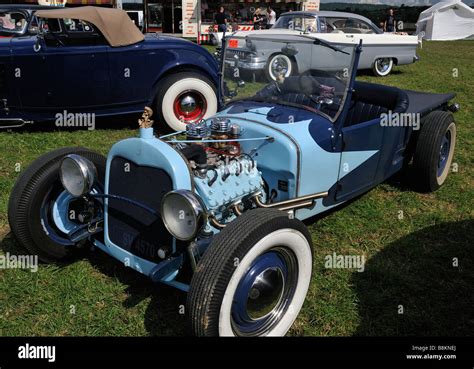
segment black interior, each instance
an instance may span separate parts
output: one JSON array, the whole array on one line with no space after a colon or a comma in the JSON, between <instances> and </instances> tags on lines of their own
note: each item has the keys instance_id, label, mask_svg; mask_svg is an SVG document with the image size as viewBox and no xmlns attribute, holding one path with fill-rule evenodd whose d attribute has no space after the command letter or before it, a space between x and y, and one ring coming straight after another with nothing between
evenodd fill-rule
<instances>
[{"instance_id":1,"label":"black interior","mask_svg":"<svg viewBox=\"0 0 474 369\"><path fill-rule=\"evenodd\" d=\"M306 75L287 77L282 84L273 83L267 86L256 94L257 97L274 97L280 100L317 109L331 116L338 111L344 95L344 83L335 77ZM355 84L350 106L344 122L344 126L349 126L369 121L380 117L382 113L386 113L390 110L393 113L399 113L406 112L409 104L408 96L406 92L397 88L388 86L356 81ZM323 104L319 107L316 98L323 95L330 96L333 101L332 105Z\"/></svg>"},{"instance_id":2,"label":"black interior","mask_svg":"<svg viewBox=\"0 0 474 369\"><path fill-rule=\"evenodd\" d=\"M378 118L382 113L386 113L390 110L394 113L402 113L406 111L408 107L408 96L404 91L394 87L386 86L364 82L356 81L350 107L344 122L344 126L349 126L369 121Z\"/></svg>"}]
</instances>

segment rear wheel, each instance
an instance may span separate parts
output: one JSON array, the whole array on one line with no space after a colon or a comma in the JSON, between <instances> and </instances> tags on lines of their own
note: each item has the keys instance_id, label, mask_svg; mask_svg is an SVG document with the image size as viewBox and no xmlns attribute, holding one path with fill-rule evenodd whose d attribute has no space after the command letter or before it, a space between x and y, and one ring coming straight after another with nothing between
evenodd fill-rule
<instances>
[{"instance_id":1,"label":"rear wheel","mask_svg":"<svg viewBox=\"0 0 474 369\"><path fill-rule=\"evenodd\" d=\"M391 58L380 58L375 60L373 67L373 72L375 76L383 77L389 75L393 68L393 59Z\"/></svg>"},{"instance_id":2,"label":"rear wheel","mask_svg":"<svg viewBox=\"0 0 474 369\"><path fill-rule=\"evenodd\" d=\"M216 91L212 82L203 75L195 72L181 72L172 74L164 79L160 84L157 99L157 111L158 117L168 125L173 130L178 131L186 129L186 124L197 122L216 113L218 105Z\"/></svg>"},{"instance_id":3,"label":"rear wheel","mask_svg":"<svg viewBox=\"0 0 474 369\"><path fill-rule=\"evenodd\" d=\"M105 173L106 159L101 155L84 148L62 148L48 153L39 157L19 176L11 194L8 207L8 218L11 230L21 245L32 254L37 255L41 261L48 262L60 261L71 257L77 250L78 244L71 242L66 235L78 225L70 220L69 203L73 198L63 189L59 176L59 170L62 159L69 154L78 154L90 160L97 167L99 183L103 184Z\"/></svg>"},{"instance_id":4,"label":"rear wheel","mask_svg":"<svg viewBox=\"0 0 474 369\"><path fill-rule=\"evenodd\" d=\"M311 238L304 224L295 219L289 219L287 213L272 209L255 209L247 212L231 223L216 236L200 261L193 277L188 295L188 317L192 333L199 336L283 336L291 327L303 305L310 284L312 265L312 253ZM242 229L247 230L243 236Z\"/></svg>"},{"instance_id":5,"label":"rear wheel","mask_svg":"<svg viewBox=\"0 0 474 369\"><path fill-rule=\"evenodd\" d=\"M424 118L420 133L418 139L413 160L414 173L416 177L415 182L421 191L435 191L444 183L449 173L454 153L456 138L456 126L452 114L444 111L434 111Z\"/></svg>"}]
</instances>

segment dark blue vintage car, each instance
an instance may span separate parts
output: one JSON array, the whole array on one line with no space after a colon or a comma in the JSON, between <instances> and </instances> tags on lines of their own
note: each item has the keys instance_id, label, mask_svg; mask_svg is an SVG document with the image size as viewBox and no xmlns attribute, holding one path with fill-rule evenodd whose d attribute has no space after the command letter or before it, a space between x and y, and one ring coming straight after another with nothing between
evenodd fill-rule
<instances>
[{"instance_id":1,"label":"dark blue vintage car","mask_svg":"<svg viewBox=\"0 0 474 369\"><path fill-rule=\"evenodd\" d=\"M201 47L183 39L149 34L145 36L138 30L124 11L94 7L81 7L68 9L38 10L32 15L24 9L0 9L0 26L3 36L0 40L0 126L18 126L30 122L56 120L64 114L92 114L102 116L142 112L145 106L153 106L158 114L159 126L165 124L174 130L182 130L187 123L199 121L215 113L218 107L216 92L218 67L214 57ZM78 120L71 120L68 125L79 125Z\"/></svg>"}]
</instances>

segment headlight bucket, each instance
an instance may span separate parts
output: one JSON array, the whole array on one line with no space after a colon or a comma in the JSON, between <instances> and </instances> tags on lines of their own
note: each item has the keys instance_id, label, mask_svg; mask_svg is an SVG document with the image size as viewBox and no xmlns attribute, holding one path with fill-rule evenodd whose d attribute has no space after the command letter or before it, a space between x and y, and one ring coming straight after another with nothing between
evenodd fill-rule
<instances>
[{"instance_id":1,"label":"headlight bucket","mask_svg":"<svg viewBox=\"0 0 474 369\"><path fill-rule=\"evenodd\" d=\"M72 196L79 197L89 192L91 189L97 178L97 170L94 164L89 160L77 154L69 154L63 158L60 167L60 179L63 186Z\"/></svg>"},{"instance_id":2,"label":"headlight bucket","mask_svg":"<svg viewBox=\"0 0 474 369\"><path fill-rule=\"evenodd\" d=\"M192 240L207 222L207 213L204 205L200 197L192 191L186 190L174 190L165 194L162 200L161 207L161 215L165 226L170 233L176 238L183 241L187 241Z\"/></svg>"}]
</instances>

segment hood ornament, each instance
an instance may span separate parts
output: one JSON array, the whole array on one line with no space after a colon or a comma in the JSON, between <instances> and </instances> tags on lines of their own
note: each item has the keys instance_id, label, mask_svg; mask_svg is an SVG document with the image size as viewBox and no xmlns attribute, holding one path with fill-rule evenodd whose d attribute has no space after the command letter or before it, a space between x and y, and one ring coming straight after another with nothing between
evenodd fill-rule
<instances>
[{"instance_id":1,"label":"hood ornament","mask_svg":"<svg viewBox=\"0 0 474 369\"><path fill-rule=\"evenodd\" d=\"M151 128L154 122L154 121L150 119L153 115L153 111L150 107L146 106L143 111L142 116L138 121L140 129L141 128Z\"/></svg>"}]
</instances>

